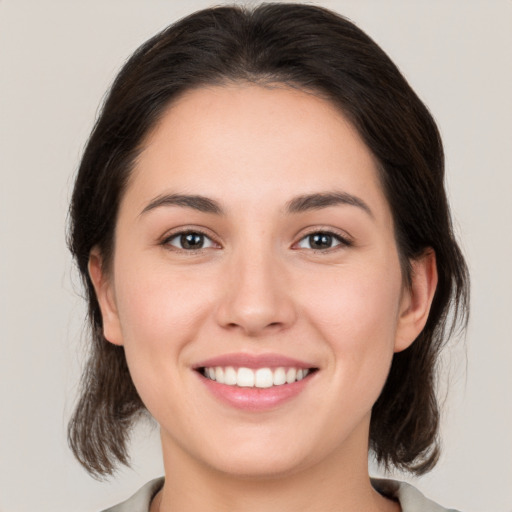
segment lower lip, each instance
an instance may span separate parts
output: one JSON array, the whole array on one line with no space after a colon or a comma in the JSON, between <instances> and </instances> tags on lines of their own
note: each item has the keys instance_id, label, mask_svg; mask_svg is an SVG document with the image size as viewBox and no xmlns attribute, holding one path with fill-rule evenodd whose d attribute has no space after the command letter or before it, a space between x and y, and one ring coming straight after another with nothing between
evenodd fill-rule
<instances>
[{"instance_id":1,"label":"lower lip","mask_svg":"<svg viewBox=\"0 0 512 512\"><path fill-rule=\"evenodd\" d=\"M216 381L207 378L199 374L200 379L214 396L221 401L233 407L244 410L251 411L264 411L276 408L300 394L308 384L313 376L313 373L299 381L289 384L285 384L268 388L242 387L221 384Z\"/></svg>"}]
</instances>

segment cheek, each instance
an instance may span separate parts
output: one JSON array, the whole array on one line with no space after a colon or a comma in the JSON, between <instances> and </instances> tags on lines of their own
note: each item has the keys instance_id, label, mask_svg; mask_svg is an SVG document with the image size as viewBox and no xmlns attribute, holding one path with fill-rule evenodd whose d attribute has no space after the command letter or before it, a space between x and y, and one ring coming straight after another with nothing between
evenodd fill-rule
<instances>
[{"instance_id":1,"label":"cheek","mask_svg":"<svg viewBox=\"0 0 512 512\"><path fill-rule=\"evenodd\" d=\"M341 343L349 348L360 347L365 344L377 343L380 338L383 342L387 334L392 336L395 332L398 318L401 292L401 275L398 267L394 265L383 265L381 269L370 266L343 268L324 275L317 273L311 283L306 283L304 288L307 292L305 306L318 325L331 330Z\"/></svg>"},{"instance_id":2,"label":"cheek","mask_svg":"<svg viewBox=\"0 0 512 512\"><path fill-rule=\"evenodd\" d=\"M186 272L169 272L168 266L161 264L135 265L133 259L126 263L120 259L116 263L116 301L126 355L131 375L143 401L152 395L154 389L158 389L158 380L171 384L179 376L188 343L197 337L197 333L210 308L207 298L213 295L207 288L210 281L204 279L200 280ZM146 403L149 409L151 404Z\"/></svg>"},{"instance_id":3,"label":"cheek","mask_svg":"<svg viewBox=\"0 0 512 512\"><path fill-rule=\"evenodd\" d=\"M192 412L188 409L193 406L181 398L190 395L189 390L183 389L185 373L189 370L184 363L190 341L196 338L198 329L205 309L204 298L205 294L201 293L190 279L185 283L174 275L172 279L168 273L147 269L129 273L130 278L119 279L120 287L116 290L118 298L117 302L126 358L132 380L143 403L154 418L160 423L167 423L169 418L174 418L176 410L183 411L182 417L189 417Z\"/></svg>"},{"instance_id":4,"label":"cheek","mask_svg":"<svg viewBox=\"0 0 512 512\"><path fill-rule=\"evenodd\" d=\"M197 319L208 306L208 297L213 296L209 290L212 286L211 276L205 275L201 278L194 273L184 269L170 269L164 258L153 261L148 257L145 262L142 257L139 265L131 256L129 261L118 260L116 270L116 299L125 345L134 344L154 344L160 342L166 345L180 333L184 334L198 325Z\"/></svg>"},{"instance_id":5,"label":"cheek","mask_svg":"<svg viewBox=\"0 0 512 512\"><path fill-rule=\"evenodd\" d=\"M308 286L310 291L305 308L311 323L327 343L332 355L333 371L338 382L342 382L342 387L353 389L352 396L358 398L367 395L369 400L376 400L387 377L393 354L398 320L401 292L401 276L399 266L396 264L371 267L342 269L334 275L328 276L321 282L316 275L316 286Z\"/></svg>"}]
</instances>

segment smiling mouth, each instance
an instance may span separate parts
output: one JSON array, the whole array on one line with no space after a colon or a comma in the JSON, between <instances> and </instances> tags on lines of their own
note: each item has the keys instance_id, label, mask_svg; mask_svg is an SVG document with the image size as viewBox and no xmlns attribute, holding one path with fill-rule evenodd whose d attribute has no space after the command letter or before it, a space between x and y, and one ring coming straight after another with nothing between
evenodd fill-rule
<instances>
[{"instance_id":1,"label":"smiling mouth","mask_svg":"<svg viewBox=\"0 0 512 512\"><path fill-rule=\"evenodd\" d=\"M318 370L317 368L280 367L274 368L266 367L255 369L245 367L221 366L210 367L201 367L196 370L205 378L216 382L220 384L242 388L270 388L294 383L302 380Z\"/></svg>"}]
</instances>

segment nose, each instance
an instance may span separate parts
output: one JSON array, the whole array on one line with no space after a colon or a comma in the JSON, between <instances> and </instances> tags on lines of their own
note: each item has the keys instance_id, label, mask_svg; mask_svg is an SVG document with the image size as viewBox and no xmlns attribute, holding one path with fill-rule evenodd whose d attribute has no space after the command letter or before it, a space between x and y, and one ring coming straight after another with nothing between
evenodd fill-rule
<instances>
[{"instance_id":1,"label":"nose","mask_svg":"<svg viewBox=\"0 0 512 512\"><path fill-rule=\"evenodd\" d=\"M257 255L249 254L235 256L231 262L227 273L228 277L223 283L223 297L217 310L217 321L224 328L239 331L250 337L258 337L270 333L274 333L290 327L295 321L297 317L296 308L293 301L290 283L285 270L271 255L261 253Z\"/></svg>"}]
</instances>

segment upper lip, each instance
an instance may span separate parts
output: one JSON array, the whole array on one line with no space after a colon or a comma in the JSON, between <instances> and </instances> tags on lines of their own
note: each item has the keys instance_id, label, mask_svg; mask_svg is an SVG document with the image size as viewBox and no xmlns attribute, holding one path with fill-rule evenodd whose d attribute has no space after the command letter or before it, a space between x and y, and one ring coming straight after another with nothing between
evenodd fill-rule
<instances>
[{"instance_id":1,"label":"upper lip","mask_svg":"<svg viewBox=\"0 0 512 512\"><path fill-rule=\"evenodd\" d=\"M252 369L264 368L293 367L299 369L306 369L315 368L314 364L278 354L270 353L257 355L246 353L232 353L218 356L207 359L198 363L193 366L194 369L213 367L244 367Z\"/></svg>"}]
</instances>

